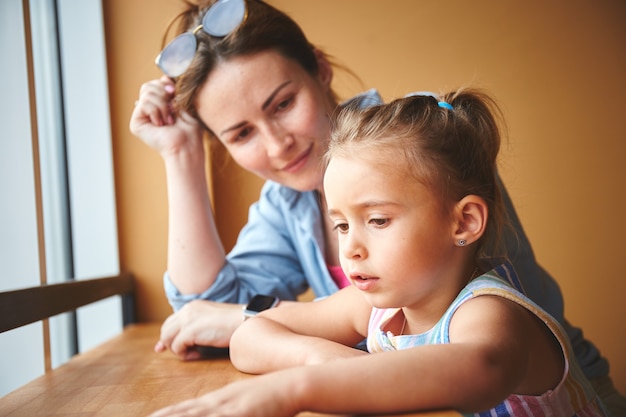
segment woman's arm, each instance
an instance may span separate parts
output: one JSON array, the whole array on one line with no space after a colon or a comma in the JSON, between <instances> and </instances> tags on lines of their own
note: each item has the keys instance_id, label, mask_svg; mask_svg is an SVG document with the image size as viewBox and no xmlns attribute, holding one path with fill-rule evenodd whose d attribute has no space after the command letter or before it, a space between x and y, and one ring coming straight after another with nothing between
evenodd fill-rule
<instances>
[{"instance_id":1,"label":"woman's arm","mask_svg":"<svg viewBox=\"0 0 626 417\"><path fill-rule=\"evenodd\" d=\"M249 373L264 373L288 367L326 362L340 358L359 356L365 353L353 347L365 338L371 307L354 287L348 287L320 301L304 303L291 303L264 312L255 317L244 322L237 330L231 339L230 351L232 363L240 370Z\"/></svg>"},{"instance_id":2,"label":"woman's arm","mask_svg":"<svg viewBox=\"0 0 626 417\"><path fill-rule=\"evenodd\" d=\"M168 267L170 279L182 294L203 292L212 285L218 272L224 263L225 254L215 226L208 193L205 170L205 158L202 129L196 121L186 114L176 117L171 108L174 95L174 83L166 77L143 84L140 90L140 95L130 120L130 130L150 147L158 151L165 163L168 192L169 214Z\"/></svg>"},{"instance_id":3,"label":"woman's arm","mask_svg":"<svg viewBox=\"0 0 626 417\"><path fill-rule=\"evenodd\" d=\"M182 294L193 294L205 292L214 282L225 261L225 252L218 235L210 202L205 172L205 155L201 141L197 146L165 157L169 209L168 252L168 270L171 281Z\"/></svg>"}]
</instances>

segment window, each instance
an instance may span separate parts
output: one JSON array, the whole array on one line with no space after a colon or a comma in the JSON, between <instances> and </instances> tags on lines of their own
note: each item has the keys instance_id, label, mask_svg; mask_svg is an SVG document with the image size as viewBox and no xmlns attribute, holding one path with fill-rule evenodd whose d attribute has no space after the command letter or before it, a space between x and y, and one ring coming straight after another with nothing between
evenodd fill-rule
<instances>
[{"instance_id":1,"label":"window","mask_svg":"<svg viewBox=\"0 0 626 417\"><path fill-rule=\"evenodd\" d=\"M119 271L113 170L109 115L108 91L101 0L3 0L0 4L0 53L3 57L0 114L2 149L0 153L0 194L3 202L0 206L0 291L39 285L44 279L48 282L116 275ZM76 352L89 349L122 330L120 299L115 297L49 320L49 332L45 323L35 323L0 335L3 354L0 363L3 374L0 384L1 396L43 373L46 368L60 365Z\"/></svg>"}]
</instances>

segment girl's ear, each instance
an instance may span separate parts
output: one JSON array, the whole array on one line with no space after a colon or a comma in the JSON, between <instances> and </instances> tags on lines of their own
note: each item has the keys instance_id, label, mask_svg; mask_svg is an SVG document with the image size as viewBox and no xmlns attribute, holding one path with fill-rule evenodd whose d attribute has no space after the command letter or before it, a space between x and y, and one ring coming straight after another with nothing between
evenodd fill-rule
<instances>
[{"instance_id":1,"label":"girl's ear","mask_svg":"<svg viewBox=\"0 0 626 417\"><path fill-rule=\"evenodd\" d=\"M323 52L316 48L315 47L314 52L315 56L318 63L318 78L325 87L330 88L333 76L333 69L327 57Z\"/></svg>"},{"instance_id":2,"label":"girl's ear","mask_svg":"<svg viewBox=\"0 0 626 417\"><path fill-rule=\"evenodd\" d=\"M455 245L460 246L468 245L480 239L484 233L487 225L488 217L488 208L487 204L482 198L475 195L467 195L455 205L454 212L454 225L455 229L453 235Z\"/></svg>"}]
</instances>

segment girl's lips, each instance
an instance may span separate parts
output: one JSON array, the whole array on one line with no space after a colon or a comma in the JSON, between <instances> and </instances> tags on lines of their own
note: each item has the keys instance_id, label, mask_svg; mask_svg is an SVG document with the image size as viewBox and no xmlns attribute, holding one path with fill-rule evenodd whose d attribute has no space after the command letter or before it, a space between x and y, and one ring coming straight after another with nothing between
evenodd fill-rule
<instances>
[{"instance_id":1,"label":"girl's lips","mask_svg":"<svg viewBox=\"0 0 626 417\"><path fill-rule=\"evenodd\" d=\"M377 277L371 277L363 275L355 274L351 274L350 279L353 284L357 288L362 291L369 291L375 286L378 279Z\"/></svg>"},{"instance_id":2,"label":"girl's lips","mask_svg":"<svg viewBox=\"0 0 626 417\"><path fill-rule=\"evenodd\" d=\"M284 171L291 173L297 172L307 161L310 153L311 153L312 145L305 150L305 151L300 154L293 160L281 169Z\"/></svg>"}]
</instances>

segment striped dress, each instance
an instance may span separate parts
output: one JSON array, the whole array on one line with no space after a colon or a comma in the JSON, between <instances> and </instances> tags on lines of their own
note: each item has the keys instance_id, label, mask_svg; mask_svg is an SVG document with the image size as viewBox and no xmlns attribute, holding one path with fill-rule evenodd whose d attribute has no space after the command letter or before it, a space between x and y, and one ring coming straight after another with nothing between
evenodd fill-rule
<instances>
[{"instance_id":1,"label":"striped dress","mask_svg":"<svg viewBox=\"0 0 626 417\"><path fill-rule=\"evenodd\" d=\"M451 318L460 305L475 297L483 295L500 296L521 305L541 319L552 332L560 343L565 359L565 368L563 377L557 387L538 396L512 394L501 403L492 409L466 416L487 417L585 417L610 416L607 412L583 374L574 356L568 337L558 322L535 303L522 294L521 287L512 267L508 262L472 280L460 293L435 326L427 332L421 334L396 336L384 330L396 314L400 313L401 309L373 309L369 323L367 345L369 353L404 349L427 344L449 344L449 327Z\"/></svg>"}]
</instances>

